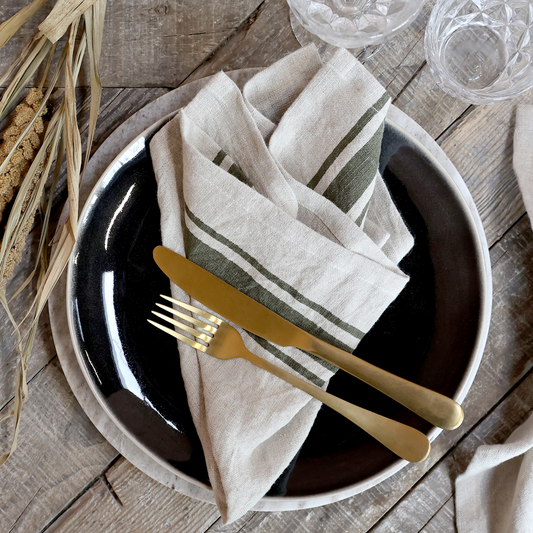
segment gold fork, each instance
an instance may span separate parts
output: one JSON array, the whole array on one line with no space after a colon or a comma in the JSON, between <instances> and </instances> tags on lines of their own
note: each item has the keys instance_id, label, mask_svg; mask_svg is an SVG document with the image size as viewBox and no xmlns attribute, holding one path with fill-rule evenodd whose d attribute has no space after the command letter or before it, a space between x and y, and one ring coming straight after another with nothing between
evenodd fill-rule
<instances>
[{"instance_id":1,"label":"gold fork","mask_svg":"<svg viewBox=\"0 0 533 533\"><path fill-rule=\"evenodd\" d=\"M193 336L196 341L157 322L148 320L153 325L196 349L217 358L227 360L235 358L243 358L305 392L341 414L372 436L400 457L411 462L418 462L426 459L430 451L430 444L428 438L416 429L359 407L328 393L259 357L246 348L238 331L230 325L217 317L193 306L163 295L160 296L185 310L189 311L209 322L205 322L175 309L158 303L156 305L184 321L201 329L196 329L156 311L151 311L156 316Z\"/></svg>"}]
</instances>

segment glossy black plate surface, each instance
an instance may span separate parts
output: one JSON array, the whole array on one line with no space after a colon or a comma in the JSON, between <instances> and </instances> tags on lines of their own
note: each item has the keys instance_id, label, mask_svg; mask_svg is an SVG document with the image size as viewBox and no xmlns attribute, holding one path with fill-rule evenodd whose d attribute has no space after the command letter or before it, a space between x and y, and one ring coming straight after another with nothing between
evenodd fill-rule
<instances>
[{"instance_id":1,"label":"glossy black plate surface","mask_svg":"<svg viewBox=\"0 0 533 533\"><path fill-rule=\"evenodd\" d=\"M148 151L132 151L128 163L116 168L90 199L90 207L85 213L71 270L69 312L74 344L88 374L110 413L145 449L192 478L208 484L203 454L188 409L175 341L145 322L160 293L169 294L169 282L153 262L152 249L161 242L155 180ZM415 246L400 265L411 277L409 284L356 349L357 355L390 371L450 396L455 395L471 362L478 337L483 308L483 268L475 230L463 199L437 163L404 131L387 120L384 136L381 163L384 178L405 220L415 237ZM337 413L323 407L291 470L273 488L271 494L301 497L323 494L355 484L377 474L397 462L398 458ZM384 396L345 373L339 372L331 381L328 390L345 399L428 432L431 426Z\"/></svg>"}]
</instances>

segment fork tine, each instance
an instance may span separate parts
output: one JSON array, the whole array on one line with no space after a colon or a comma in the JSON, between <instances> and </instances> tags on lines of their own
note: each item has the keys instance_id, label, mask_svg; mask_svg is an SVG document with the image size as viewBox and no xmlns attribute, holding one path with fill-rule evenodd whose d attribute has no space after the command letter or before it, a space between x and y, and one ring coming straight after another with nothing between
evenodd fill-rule
<instances>
[{"instance_id":1,"label":"fork tine","mask_svg":"<svg viewBox=\"0 0 533 533\"><path fill-rule=\"evenodd\" d=\"M206 346L191 339L182 335L174 330L156 322L149 319L148 318L148 322L163 331L167 333L184 342L190 346L194 348L206 352Z\"/></svg>"},{"instance_id":2,"label":"fork tine","mask_svg":"<svg viewBox=\"0 0 533 533\"><path fill-rule=\"evenodd\" d=\"M204 333L194 329L184 324L179 322L168 316L153 310L152 311L153 314L181 329L201 340L207 344L211 341L212 337Z\"/></svg>"},{"instance_id":3,"label":"fork tine","mask_svg":"<svg viewBox=\"0 0 533 533\"><path fill-rule=\"evenodd\" d=\"M165 295L159 295L165 299L200 316L209 321L214 323L218 325L222 325L222 320L217 317L198 308L189 304L180 301Z\"/></svg>"},{"instance_id":4,"label":"fork tine","mask_svg":"<svg viewBox=\"0 0 533 533\"><path fill-rule=\"evenodd\" d=\"M169 312L185 321L186 321L205 330L209 333L214 334L217 328L211 325L201 321L195 318L185 314L175 309L156 302L157 306Z\"/></svg>"}]
</instances>

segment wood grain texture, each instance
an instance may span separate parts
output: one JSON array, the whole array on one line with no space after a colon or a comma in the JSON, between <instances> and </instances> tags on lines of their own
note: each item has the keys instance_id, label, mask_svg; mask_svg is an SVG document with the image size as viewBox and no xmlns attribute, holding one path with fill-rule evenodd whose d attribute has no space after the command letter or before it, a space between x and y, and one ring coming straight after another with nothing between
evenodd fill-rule
<instances>
[{"instance_id":1,"label":"wood grain texture","mask_svg":"<svg viewBox=\"0 0 533 533\"><path fill-rule=\"evenodd\" d=\"M455 521L455 507L453 498L450 498L446 503L430 520L420 531L420 533L457 533Z\"/></svg>"},{"instance_id":2,"label":"wood grain texture","mask_svg":"<svg viewBox=\"0 0 533 533\"><path fill-rule=\"evenodd\" d=\"M449 128L451 124L463 114L470 106L466 103L442 91L437 85L426 64L418 73L416 77L409 82L394 100L394 104L405 112L425 129L432 137L436 138Z\"/></svg>"},{"instance_id":3,"label":"wood grain texture","mask_svg":"<svg viewBox=\"0 0 533 533\"><path fill-rule=\"evenodd\" d=\"M102 54L102 79L104 86L139 87L175 87L209 54L241 24L259 4L260 0L247 0L236 2L229 0L201 2L193 0L117 0L109 3Z\"/></svg>"},{"instance_id":4,"label":"wood grain texture","mask_svg":"<svg viewBox=\"0 0 533 533\"><path fill-rule=\"evenodd\" d=\"M229 36L259 6L260 0L241 0L237 2L230 0L199 2L195 0L114 0L107 5L101 63L101 79L103 87L175 87ZM36 31L35 25L28 24L21 33L16 35L0 54L0 72L12 62L23 46ZM0 6L0 21L17 11L13 7L22 4L17 1L9 7ZM86 71L81 77L81 84L88 84L89 79ZM47 10L43 9L34 19L41 21Z\"/></svg>"},{"instance_id":5,"label":"wood grain texture","mask_svg":"<svg viewBox=\"0 0 533 533\"><path fill-rule=\"evenodd\" d=\"M13 327L2 307L0 307L0 410L13 398L14 393L16 369L18 364L18 355L15 349L17 340L13 333ZM29 380L55 356L55 350L46 311L42 319L35 341L34 348L28 371ZM14 287L20 286L30 274L36 259L36 251L38 244L38 235L33 231L28 238L27 245L23 252L22 259L8 288L8 296L14 292ZM11 302L11 311L16 321L20 322L25 315L34 297L36 285L33 281L18 297ZM3 430L7 422L1 422L0 427L0 448L5 454L7 445Z\"/></svg>"},{"instance_id":6,"label":"wood grain texture","mask_svg":"<svg viewBox=\"0 0 533 533\"><path fill-rule=\"evenodd\" d=\"M517 106L521 104L533 104L533 90L516 99L495 105L472 108L469 113L460 120L438 142L451 159L461 174L473 196L482 219L489 244L495 243L522 215L525 211L516 180L512 168L513 144L513 136Z\"/></svg>"},{"instance_id":7,"label":"wood grain texture","mask_svg":"<svg viewBox=\"0 0 533 533\"><path fill-rule=\"evenodd\" d=\"M289 19L289 10L286 0L264 0L250 18L245 21L230 38L200 65L186 81L191 81L211 75L221 70L226 71L252 67L265 67L300 47L291 29Z\"/></svg>"},{"instance_id":8,"label":"wood grain texture","mask_svg":"<svg viewBox=\"0 0 533 533\"><path fill-rule=\"evenodd\" d=\"M0 532L31 533L39 531L106 468L118 454L93 426L75 399L61 371L58 361L54 358L30 383L28 400L24 407L18 449L4 466L0 480Z\"/></svg>"},{"instance_id":9,"label":"wood grain texture","mask_svg":"<svg viewBox=\"0 0 533 533\"><path fill-rule=\"evenodd\" d=\"M252 17L246 20L231 37L204 62L192 75L190 79L199 79L221 70L232 70L249 67L265 67L300 47L290 27L290 12L286 0L265 0L254 13ZM370 47L369 52L352 51L365 65L370 72L384 85L392 96L396 97L404 87L425 63L423 48L424 28L435 0L430 0L425 5L420 15L408 29L400 33L388 42L377 47Z\"/></svg>"},{"instance_id":10,"label":"wood grain texture","mask_svg":"<svg viewBox=\"0 0 533 533\"><path fill-rule=\"evenodd\" d=\"M88 491L47 529L47 533L92 533L110 531L121 533L142 532L146 531L191 532L207 531L220 515L214 505L199 502L159 484L138 470L125 460L121 459L104 473Z\"/></svg>"}]
</instances>

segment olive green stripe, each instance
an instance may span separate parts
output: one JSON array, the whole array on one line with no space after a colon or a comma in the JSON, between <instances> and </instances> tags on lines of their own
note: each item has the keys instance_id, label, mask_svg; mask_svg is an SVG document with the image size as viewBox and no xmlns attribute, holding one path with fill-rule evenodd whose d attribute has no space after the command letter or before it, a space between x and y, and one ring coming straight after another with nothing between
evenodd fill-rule
<instances>
[{"instance_id":1,"label":"olive green stripe","mask_svg":"<svg viewBox=\"0 0 533 533\"><path fill-rule=\"evenodd\" d=\"M245 184L251 187L253 187L252 183L246 176L239 166L234 163L233 163L228 170L229 173L238 179Z\"/></svg>"},{"instance_id":2,"label":"olive green stripe","mask_svg":"<svg viewBox=\"0 0 533 533\"><path fill-rule=\"evenodd\" d=\"M221 149L213 160L213 163L218 166L220 166L227 155L225 151Z\"/></svg>"},{"instance_id":3,"label":"olive green stripe","mask_svg":"<svg viewBox=\"0 0 533 533\"><path fill-rule=\"evenodd\" d=\"M307 185L310 189L315 189L318 184L329 168L335 160L356 137L370 121L385 105L390 99L389 93L384 93L373 106L370 107L334 149L324 162L320 168Z\"/></svg>"},{"instance_id":4,"label":"olive green stripe","mask_svg":"<svg viewBox=\"0 0 533 533\"><path fill-rule=\"evenodd\" d=\"M375 177L377 169L377 165L383 133L383 122L370 140L354 155L324 192L323 196L336 204L343 212L347 213L355 204L371 184Z\"/></svg>"},{"instance_id":5,"label":"olive green stripe","mask_svg":"<svg viewBox=\"0 0 533 533\"><path fill-rule=\"evenodd\" d=\"M272 309L276 309L279 314L290 321L297 314L292 308L267 291L256 282L252 277L222 254L197 238L189 229L185 227L185 232L187 256L192 261L233 286L237 288L246 286L248 296ZM308 379L316 383L319 378L272 344L251 334L253 338L273 355ZM336 367L312 354L307 355L333 373L337 371ZM300 314L300 324L316 330L321 329Z\"/></svg>"},{"instance_id":6,"label":"olive green stripe","mask_svg":"<svg viewBox=\"0 0 533 533\"><path fill-rule=\"evenodd\" d=\"M361 226L366 214L368 211L370 203L370 199L364 207L361 213L355 222L359 227Z\"/></svg>"},{"instance_id":7,"label":"olive green stripe","mask_svg":"<svg viewBox=\"0 0 533 533\"><path fill-rule=\"evenodd\" d=\"M322 306L310 300L300 293L293 287L279 278L269 271L253 257L237 245L220 234L203 222L191 212L187 205L185 206L186 212L190 219L203 231L232 250L243 258L264 276L298 301L318 313L329 321L350 334L359 339L363 338L364 334L361 330L343 321L328 310ZM321 331L320 335L325 341L324 335L329 336L331 340L327 340L332 344L338 344L338 341L311 321L308 322ZM286 318L292 322L296 321ZM347 349L346 345L343 349Z\"/></svg>"},{"instance_id":8,"label":"olive green stripe","mask_svg":"<svg viewBox=\"0 0 533 533\"><path fill-rule=\"evenodd\" d=\"M317 386L322 387L325 383L325 381L317 376L305 367L293 359L270 342L258 336L248 332L249 335L262 347L295 371ZM333 372L339 369L333 366L329 369ZM316 357L311 354L307 354L314 358Z\"/></svg>"},{"instance_id":9,"label":"olive green stripe","mask_svg":"<svg viewBox=\"0 0 533 533\"><path fill-rule=\"evenodd\" d=\"M248 186L253 187L252 183L247 177L242 170L237 164L234 163L229 167L228 172L235 177ZM226 157L227 157L227 153L222 149L221 149L212 161L215 165L220 166L223 162Z\"/></svg>"}]
</instances>

